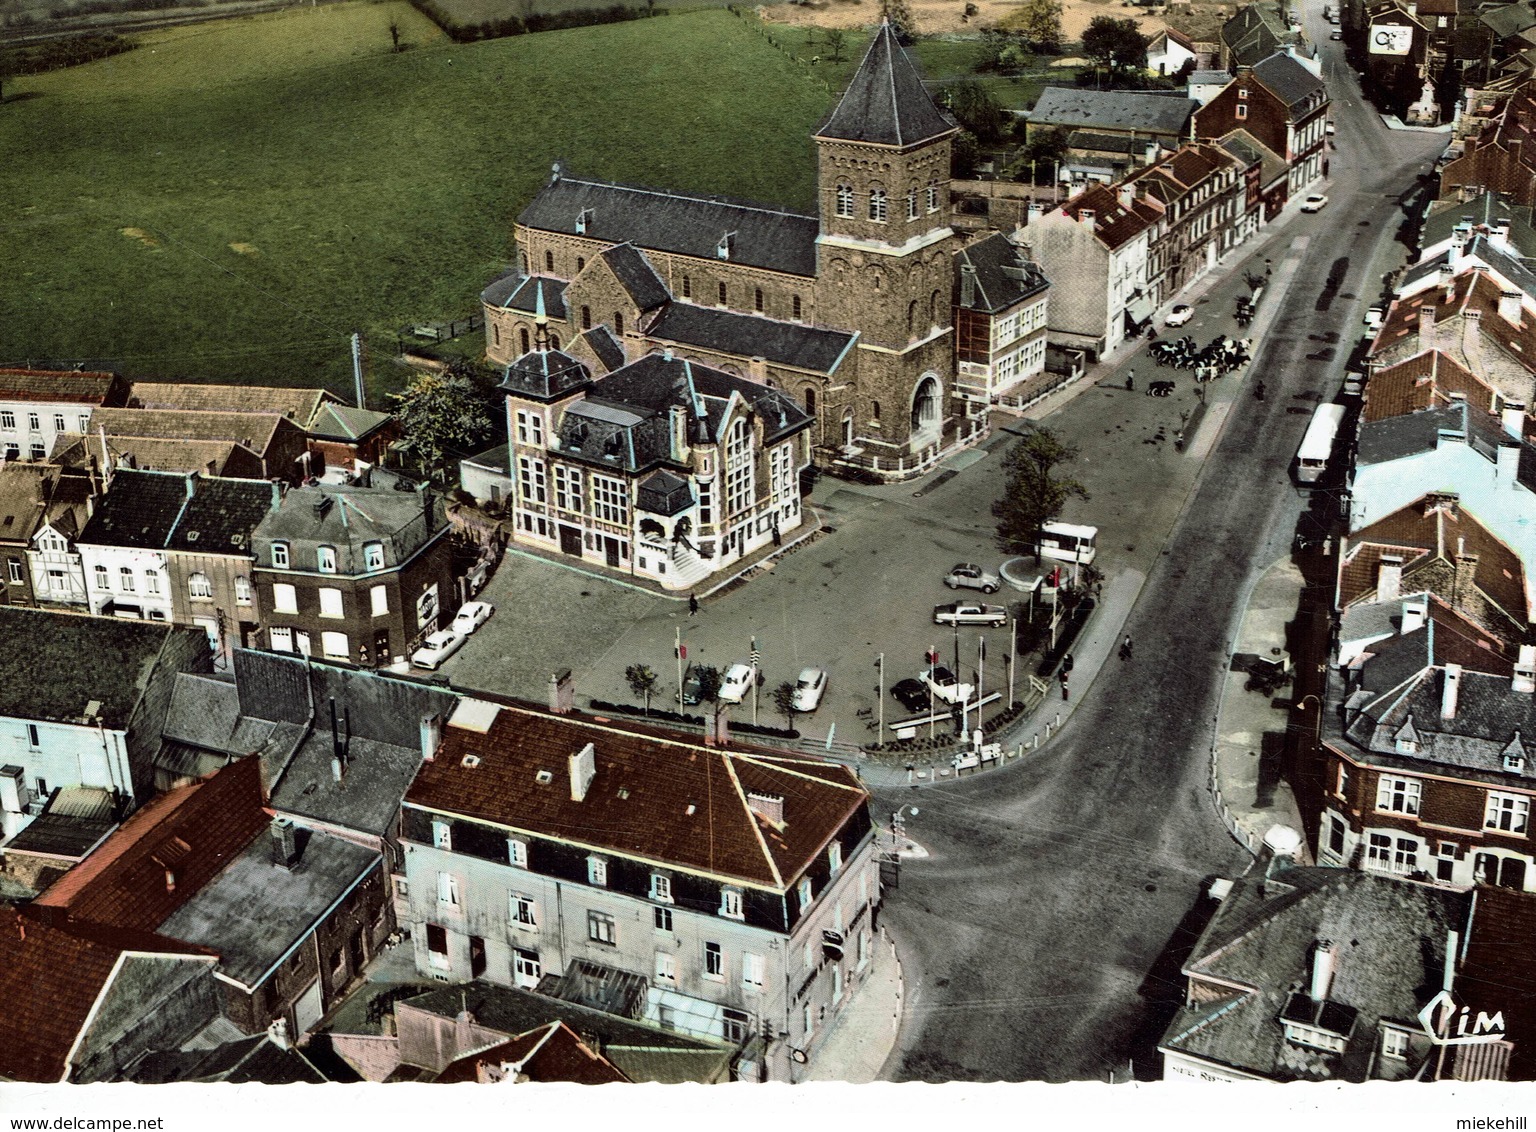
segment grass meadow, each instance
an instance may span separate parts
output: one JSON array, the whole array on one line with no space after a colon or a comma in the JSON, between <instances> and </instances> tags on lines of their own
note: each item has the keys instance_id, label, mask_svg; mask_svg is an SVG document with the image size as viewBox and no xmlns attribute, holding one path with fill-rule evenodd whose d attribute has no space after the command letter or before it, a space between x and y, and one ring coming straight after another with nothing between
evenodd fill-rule
<instances>
[{"instance_id":1,"label":"grass meadow","mask_svg":"<svg viewBox=\"0 0 1536 1132\"><path fill-rule=\"evenodd\" d=\"M138 50L83 67L7 81L0 115L0 364L81 362L140 376L351 388L348 334L360 328L370 343L371 395L397 388L401 375L391 361L398 326L461 316L476 308L480 288L510 262L512 219L558 159L572 172L661 186L726 193L810 208L815 169L808 136L833 96L815 70L770 45L752 21L718 10L454 46L404 2L295 8L284 13L145 34ZM398 22L407 51L392 53L389 23Z\"/></svg>"}]
</instances>

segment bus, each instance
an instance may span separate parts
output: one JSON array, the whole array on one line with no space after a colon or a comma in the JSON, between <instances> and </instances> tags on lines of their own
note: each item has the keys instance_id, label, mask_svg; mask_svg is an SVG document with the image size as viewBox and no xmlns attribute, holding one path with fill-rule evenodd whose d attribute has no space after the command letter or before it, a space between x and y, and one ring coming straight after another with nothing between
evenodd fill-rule
<instances>
[{"instance_id":1,"label":"bus","mask_svg":"<svg viewBox=\"0 0 1536 1132\"><path fill-rule=\"evenodd\" d=\"M1037 550L1039 557L1086 565L1093 563L1096 553L1097 527L1056 522L1047 522L1043 527Z\"/></svg>"},{"instance_id":2,"label":"bus","mask_svg":"<svg viewBox=\"0 0 1536 1132\"><path fill-rule=\"evenodd\" d=\"M1345 413L1345 405L1330 403L1318 406L1309 424L1297 454L1295 469L1295 476L1298 482L1304 484L1316 483L1321 477L1330 459L1336 438Z\"/></svg>"}]
</instances>

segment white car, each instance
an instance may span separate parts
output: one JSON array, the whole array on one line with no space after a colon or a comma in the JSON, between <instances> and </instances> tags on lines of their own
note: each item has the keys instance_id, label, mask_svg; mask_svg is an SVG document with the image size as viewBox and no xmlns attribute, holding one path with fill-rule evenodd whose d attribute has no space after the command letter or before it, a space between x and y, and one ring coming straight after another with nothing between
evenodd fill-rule
<instances>
[{"instance_id":1,"label":"white car","mask_svg":"<svg viewBox=\"0 0 1536 1132\"><path fill-rule=\"evenodd\" d=\"M820 667L807 667L800 672L793 690L791 703L796 711L805 712L812 712L818 707L827 686L828 673Z\"/></svg>"},{"instance_id":2,"label":"white car","mask_svg":"<svg viewBox=\"0 0 1536 1132\"><path fill-rule=\"evenodd\" d=\"M1193 307L1188 304L1178 304L1173 307L1165 321L1165 325L1169 327L1177 327L1182 326L1189 322L1194 314Z\"/></svg>"},{"instance_id":3,"label":"white car","mask_svg":"<svg viewBox=\"0 0 1536 1132\"><path fill-rule=\"evenodd\" d=\"M720 701L728 703L740 703L758 680L758 672L755 666L740 661L730 665L725 671L717 697Z\"/></svg>"},{"instance_id":4,"label":"white car","mask_svg":"<svg viewBox=\"0 0 1536 1132\"><path fill-rule=\"evenodd\" d=\"M439 630L429 635L420 647L411 656L411 663L424 669L435 669L462 646L466 638L451 630Z\"/></svg>"},{"instance_id":5,"label":"white car","mask_svg":"<svg viewBox=\"0 0 1536 1132\"><path fill-rule=\"evenodd\" d=\"M470 601L463 605L458 611L450 627L453 632L466 637L487 621L494 611L494 607L489 603L481 601Z\"/></svg>"},{"instance_id":6,"label":"white car","mask_svg":"<svg viewBox=\"0 0 1536 1132\"><path fill-rule=\"evenodd\" d=\"M944 584L951 589L963 587L978 589L987 594L996 593L1000 583L998 575L976 564L970 563L959 563L954 566L944 578Z\"/></svg>"},{"instance_id":7,"label":"white car","mask_svg":"<svg viewBox=\"0 0 1536 1132\"><path fill-rule=\"evenodd\" d=\"M1006 607L967 601L957 601L935 607L933 617L934 623L939 624L969 625L974 624L998 626L1005 624L1009 616Z\"/></svg>"},{"instance_id":8,"label":"white car","mask_svg":"<svg viewBox=\"0 0 1536 1132\"><path fill-rule=\"evenodd\" d=\"M974 691L973 686L959 681L951 671L944 667L936 665L919 673L918 680L933 691L934 696L946 703L953 704L969 701Z\"/></svg>"},{"instance_id":9,"label":"white car","mask_svg":"<svg viewBox=\"0 0 1536 1132\"><path fill-rule=\"evenodd\" d=\"M1307 195L1301 206L1301 211L1307 213L1315 213L1321 210L1328 202L1328 197L1323 194L1314 194Z\"/></svg>"}]
</instances>

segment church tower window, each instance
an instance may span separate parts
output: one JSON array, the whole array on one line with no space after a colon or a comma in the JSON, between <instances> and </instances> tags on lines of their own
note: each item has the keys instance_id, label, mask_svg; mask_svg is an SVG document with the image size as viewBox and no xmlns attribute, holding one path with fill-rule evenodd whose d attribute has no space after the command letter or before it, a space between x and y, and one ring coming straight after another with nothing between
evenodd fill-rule
<instances>
[{"instance_id":1,"label":"church tower window","mask_svg":"<svg viewBox=\"0 0 1536 1132\"><path fill-rule=\"evenodd\" d=\"M754 292L754 308L757 313L762 313L764 309L764 296L761 288L756 288Z\"/></svg>"},{"instance_id":2,"label":"church tower window","mask_svg":"<svg viewBox=\"0 0 1536 1132\"><path fill-rule=\"evenodd\" d=\"M852 187L846 184L839 184L836 189L836 216L846 218L851 218L854 210L854 193Z\"/></svg>"},{"instance_id":3,"label":"church tower window","mask_svg":"<svg viewBox=\"0 0 1536 1132\"><path fill-rule=\"evenodd\" d=\"M583 331L591 329L591 310L589 305L583 305L581 308L581 323Z\"/></svg>"},{"instance_id":4,"label":"church tower window","mask_svg":"<svg viewBox=\"0 0 1536 1132\"><path fill-rule=\"evenodd\" d=\"M530 342L529 333L526 327L519 329L520 352L526 355L530 350Z\"/></svg>"},{"instance_id":5,"label":"church tower window","mask_svg":"<svg viewBox=\"0 0 1536 1132\"><path fill-rule=\"evenodd\" d=\"M554 270L554 257L552 251L545 251L545 267L547 271L552 273Z\"/></svg>"},{"instance_id":6,"label":"church tower window","mask_svg":"<svg viewBox=\"0 0 1536 1132\"><path fill-rule=\"evenodd\" d=\"M869 219L875 222L884 223L887 219L887 196L884 189L875 188L871 190L869 200Z\"/></svg>"},{"instance_id":7,"label":"church tower window","mask_svg":"<svg viewBox=\"0 0 1536 1132\"><path fill-rule=\"evenodd\" d=\"M722 280L718 285L718 304L722 306L727 305L727 284Z\"/></svg>"},{"instance_id":8,"label":"church tower window","mask_svg":"<svg viewBox=\"0 0 1536 1132\"><path fill-rule=\"evenodd\" d=\"M937 212L939 207L938 198L938 187L936 183L930 182L927 188L927 209L929 213Z\"/></svg>"},{"instance_id":9,"label":"church tower window","mask_svg":"<svg viewBox=\"0 0 1536 1132\"><path fill-rule=\"evenodd\" d=\"M800 296L797 294L792 296L792 318L797 321L802 318L802 302Z\"/></svg>"},{"instance_id":10,"label":"church tower window","mask_svg":"<svg viewBox=\"0 0 1536 1132\"><path fill-rule=\"evenodd\" d=\"M685 273L682 277L681 284L682 298L692 298L691 277Z\"/></svg>"},{"instance_id":11,"label":"church tower window","mask_svg":"<svg viewBox=\"0 0 1536 1132\"><path fill-rule=\"evenodd\" d=\"M907 219L912 220L917 219L919 215L918 197L916 189L911 189L907 195Z\"/></svg>"}]
</instances>

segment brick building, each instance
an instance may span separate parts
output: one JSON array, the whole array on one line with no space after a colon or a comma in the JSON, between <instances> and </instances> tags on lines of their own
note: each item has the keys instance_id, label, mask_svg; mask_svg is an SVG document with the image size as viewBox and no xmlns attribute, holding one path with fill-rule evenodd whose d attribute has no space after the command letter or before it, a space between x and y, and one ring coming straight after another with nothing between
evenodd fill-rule
<instances>
[{"instance_id":1,"label":"brick building","mask_svg":"<svg viewBox=\"0 0 1536 1132\"><path fill-rule=\"evenodd\" d=\"M973 242L958 253L954 305L956 313L957 386L961 395L981 403L1020 406L1034 400L1045 385L1049 290L1049 284L1039 266L1029 261L1005 235L997 233Z\"/></svg>"},{"instance_id":2,"label":"brick building","mask_svg":"<svg viewBox=\"0 0 1536 1132\"><path fill-rule=\"evenodd\" d=\"M49 371L8 368L0 370L0 453L6 461L24 459L35 461L46 459L60 434L87 431L92 425L94 410L125 405L130 384L118 374L101 372Z\"/></svg>"},{"instance_id":3,"label":"brick building","mask_svg":"<svg viewBox=\"0 0 1536 1132\"><path fill-rule=\"evenodd\" d=\"M1164 218L1149 246L1148 283L1157 305L1170 298L1213 268L1217 260L1248 234L1244 165L1220 147L1209 143L1188 143L1170 155L1131 176L1120 187L1161 203Z\"/></svg>"},{"instance_id":4,"label":"brick building","mask_svg":"<svg viewBox=\"0 0 1536 1132\"><path fill-rule=\"evenodd\" d=\"M1514 206L1536 206L1536 83L1527 81L1505 99L1502 106L1477 135L1466 137L1461 155L1445 164L1440 173L1440 197L1465 200L1487 191L1503 194Z\"/></svg>"},{"instance_id":5,"label":"brick building","mask_svg":"<svg viewBox=\"0 0 1536 1132\"><path fill-rule=\"evenodd\" d=\"M1287 51L1277 52L1249 67L1241 66L1229 86L1194 113L1194 130L1199 139L1221 138L1237 128L1248 131L1260 144L1284 159L1288 167L1287 198L1296 198L1327 173L1325 132L1329 103L1324 81L1307 65Z\"/></svg>"}]
</instances>

